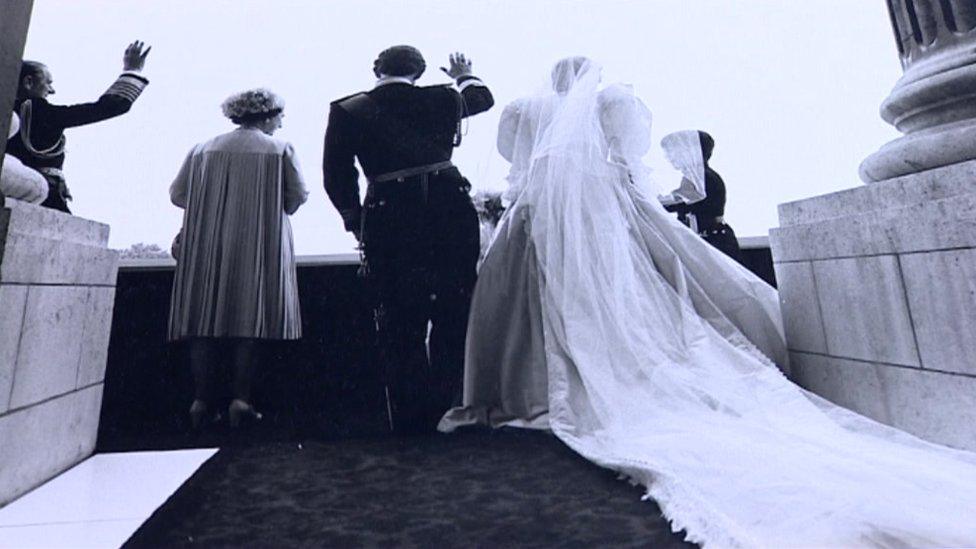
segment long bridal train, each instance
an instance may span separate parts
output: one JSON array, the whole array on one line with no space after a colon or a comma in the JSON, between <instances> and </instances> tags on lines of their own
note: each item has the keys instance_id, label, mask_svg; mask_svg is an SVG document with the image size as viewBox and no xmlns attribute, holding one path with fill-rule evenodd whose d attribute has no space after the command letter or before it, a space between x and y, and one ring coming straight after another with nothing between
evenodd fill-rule
<instances>
[{"instance_id":1,"label":"long bridal train","mask_svg":"<svg viewBox=\"0 0 976 549\"><path fill-rule=\"evenodd\" d=\"M617 85L599 89L599 67L585 59L561 61L553 72L553 92L516 101L502 114L499 148L512 162L510 180L515 197L482 268L474 297L465 375L465 407L450 411L441 423L444 431L473 422L549 428L572 449L598 464L622 472L646 486L676 530L685 529L690 540L714 547L757 546L972 546L976 538L976 455L926 442L840 408L790 383L773 363L786 364L776 292L669 217L650 192L640 159L650 144L650 115L628 87Z\"/></svg>"}]
</instances>

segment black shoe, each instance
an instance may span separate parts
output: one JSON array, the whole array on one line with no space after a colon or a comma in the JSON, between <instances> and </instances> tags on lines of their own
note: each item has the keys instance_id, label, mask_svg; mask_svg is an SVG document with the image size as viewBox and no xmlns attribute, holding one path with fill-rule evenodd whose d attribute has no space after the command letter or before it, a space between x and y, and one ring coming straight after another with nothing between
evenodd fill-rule
<instances>
[{"instance_id":1,"label":"black shoe","mask_svg":"<svg viewBox=\"0 0 976 549\"><path fill-rule=\"evenodd\" d=\"M189 412L192 428L194 430L198 430L202 427L207 414L207 406L205 402L199 399L195 399L191 405Z\"/></svg>"},{"instance_id":2,"label":"black shoe","mask_svg":"<svg viewBox=\"0 0 976 549\"><path fill-rule=\"evenodd\" d=\"M231 428L238 428L245 421L259 421L263 419L263 415L254 409L254 407L245 401L238 399L234 399L230 404L228 410L228 417Z\"/></svg>"}]
</instances>

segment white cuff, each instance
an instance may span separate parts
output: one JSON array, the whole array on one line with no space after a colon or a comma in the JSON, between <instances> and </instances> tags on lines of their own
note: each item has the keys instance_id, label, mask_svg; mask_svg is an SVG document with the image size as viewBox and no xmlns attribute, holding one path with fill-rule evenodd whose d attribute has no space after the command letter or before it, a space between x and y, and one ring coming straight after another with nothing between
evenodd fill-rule
<instances>
[{"instance_id":1,"label":"white cuff","mask_svg":"<svg viewBox=\"0 0 976 549\"><path fill-rule=\"evenodd\" d=\"M148 84L148 80L144 76L134 73L126 72L119 77L105 93L107 95L115 95L126 99L132 103L136 100Z\"/></svg>"},{"instance_id":2,"label":"white cuff","mask_svg":"<svg viewBox=\"0 0 976 549\"><path fill-rule=\"evenodd\" d=\"M457 85L460 92L463 92L467 87L474 86L487 87L481 80L476 77L472 77Z\"/></svg>"}]
</instances>

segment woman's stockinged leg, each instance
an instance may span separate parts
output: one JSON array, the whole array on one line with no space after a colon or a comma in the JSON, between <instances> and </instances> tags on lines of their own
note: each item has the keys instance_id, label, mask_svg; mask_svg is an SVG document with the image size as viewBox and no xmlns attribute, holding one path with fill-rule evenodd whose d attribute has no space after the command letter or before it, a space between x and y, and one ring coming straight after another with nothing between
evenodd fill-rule
<instances>
[{"instance_id":1,"label":"woman's stockinged leg","mask_svg":"<svg viewBox=\"0 0 976 549\"><path fill-rule=\"evenodd\" d=\"M197 429L201 427L207 411L207 402L210 397L210 387L214 371L214 363L217 357L215 340L205 338L195 338L190 340L189 345L190 365L194 380L194 399L189 411L193 428Z\"/></svg>"},{"instance_id":2,"label":"woman's stockinged leg","mask_svg":"<svg viewBox=\"0 0 976 549\"><path fill-rule=\"evenodd\" d=\"M214 363L216 359L216 342L206 338L195 338L190 340L189 345L190 363L194 381L194 399L205 403L210 398L210 387L214 371Z\"/></svg>"},{"instance_id":3,"label":"woman's stockinged leg","mask_svg":"<svg viewBox=\"0 0 976 549\"><path fill-rule=\"evenodd\" d=\"M250 403L253 379L259 358L257 354L261 351L262 347L258 341L253 339L242 339L234 342L233 357L234 368L233 393L235 399Z\"/></svg>"},{"instance_id":4,"label":"woman's stockinged leg","mask_svg":"<svg viewBox=\"0 0 976 549\"><path fill-rule=\"evenodd\" d=\"M231 427L237 428L245 419L256 420L262 419L262 415L254 409L250 402L251 398L251 390L254 374L259 358L258 353L263 350L263 346L257 339L241 339L235 341L233 347L234 376L233 385L234 398L228 408L228 417Z\"/></svg>"}]
</instances>

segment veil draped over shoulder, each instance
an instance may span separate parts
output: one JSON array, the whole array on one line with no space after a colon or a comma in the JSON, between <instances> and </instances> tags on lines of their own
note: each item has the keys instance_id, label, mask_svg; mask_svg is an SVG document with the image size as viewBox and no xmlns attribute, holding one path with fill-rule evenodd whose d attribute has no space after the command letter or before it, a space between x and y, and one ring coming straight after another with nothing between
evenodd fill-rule
<instances>
[{"instance_id":1,"label":"veil draped over shoulder","mask_svg":"<svg viewBox=\"0 0 976 549\"><path fill-rule=\"evenodd\" d=\"M672 197L688 204L703 200L706 196L705 162L698 131L692 130L683 130L666 135L662 140L662 147L666 156L670 163L682 172L683 178L679 187L671 193Z\"/></svg>"},{"instance_id":2,"label":"veil draped over shoulder","mask_svg":"<svg viewBox=\"0 0 976 549\"><path fill-rule=\"evenodd\" d=\"M676 530L686 529L690 540L712 547L966 546L976 544L976 455L931 444L838 407L790 383L780 371L788 367L776 291L670 217L653 196L642 157L650 147L650 113L627 85L600 86L600 67L583 57L561 61L552 72L553 92L515 101L503 113L498 139L499 150L511 162L509 207L486 259L486 271L508 254L515 258L506 272L525 275L534 313L529 325L541 333L539 354L512 351L504 356L502 369L479 355L479 350L520 336L491 315L517 306L516 292L476 295L469 341L464 405L492 407L488 394L533 370L540 372L549 428L565 443L591 461L620 472L646 486ZM503 248L519 241L525 253L512 254Z\"/></svg>"}]
</instances>

